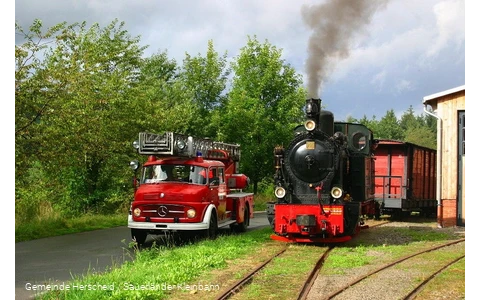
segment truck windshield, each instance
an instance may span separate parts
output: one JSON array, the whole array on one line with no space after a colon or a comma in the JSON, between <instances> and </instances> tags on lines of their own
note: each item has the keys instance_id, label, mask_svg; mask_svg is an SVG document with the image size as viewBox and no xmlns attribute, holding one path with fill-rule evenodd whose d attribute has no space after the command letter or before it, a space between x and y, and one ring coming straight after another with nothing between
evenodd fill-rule
<instances>
[{"instance_id":1,"label":"truck windshield","mask_svg":"<svg viewBox=\"0 0 480 300\"><path fill-rule=\"evenodd\" d=\"M142 172L141 183L149 183L172 182L181 182L199 184L206 184L206 179L205 174L207 174L206 168L202 167L187 165L152 165L144 167Z\"/></svg>"}]
</instances>

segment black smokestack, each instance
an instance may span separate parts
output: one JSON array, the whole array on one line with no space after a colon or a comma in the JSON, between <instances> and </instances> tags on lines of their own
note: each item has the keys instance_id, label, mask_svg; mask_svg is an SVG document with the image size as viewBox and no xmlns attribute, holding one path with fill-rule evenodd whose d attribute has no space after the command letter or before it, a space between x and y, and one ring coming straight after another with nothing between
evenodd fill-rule
<instances>
[{"instance_id":1,"label":"black smokestack","mask_svg":"<svg viewBox=\"0 0 480 300\"><path fill-rule=\"evenodd\" d=\"M335 60L348 58L350 43L355 34L362 31L370 22L372 17L376 10L384 7L388 0L330 0L322 4L302 7L302 17L304 21L313 31L308 43L308 56L306 64L307 73L309 98L318 98L322 85L329 71L333 70L333 64Z\"/></svg>"}]
</instances>

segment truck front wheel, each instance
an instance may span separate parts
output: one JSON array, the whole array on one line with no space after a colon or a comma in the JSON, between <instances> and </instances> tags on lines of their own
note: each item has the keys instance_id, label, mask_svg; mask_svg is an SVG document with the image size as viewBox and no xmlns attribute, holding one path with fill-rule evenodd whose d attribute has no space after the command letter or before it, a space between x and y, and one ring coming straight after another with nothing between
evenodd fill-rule
<instances>
[{"instance_id":1,"label":"truck front wheel","mask_svg":"<svg viewBox=\"0 0 480 300\"><path fill-rule=\"evenodd\" d=\"M144 244L146 240L147 236L147 232L146 230L136 229L131 229L131 235L133 240L135 241L140 245Z\"/></svg>"}]
</instances>

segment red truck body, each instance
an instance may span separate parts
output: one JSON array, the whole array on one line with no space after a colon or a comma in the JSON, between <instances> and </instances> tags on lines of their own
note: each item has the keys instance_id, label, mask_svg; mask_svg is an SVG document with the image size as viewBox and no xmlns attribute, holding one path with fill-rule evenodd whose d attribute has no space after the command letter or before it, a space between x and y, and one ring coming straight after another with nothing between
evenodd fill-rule
<instances>
[{"instance_id":1,"label":"red truck body","mask_svg":"<svg viewBox=\"0 0 480 300\"><path fill-rule=\"evenodd\" d=\"M247 176L236 173L240 156L239 145L226 144L169 133L162 135L141 133L138 145L139 153L148 155L148 160L144 163L140 175L135 177L136 184L134 199L132 203L128 219L128 227L131 228L132 238L140 244L144 243L148 234L162 234L166 232L196 232L212 238L216 237L217 231L219 227L229 226L240 231L245 231L254 212L254 203L253 194L241 191L248 186L249 181ZM170 149L179 146L185 151L177 151ZM158 145L169 144L167 151Z\"/></svg>"}]
</instances>

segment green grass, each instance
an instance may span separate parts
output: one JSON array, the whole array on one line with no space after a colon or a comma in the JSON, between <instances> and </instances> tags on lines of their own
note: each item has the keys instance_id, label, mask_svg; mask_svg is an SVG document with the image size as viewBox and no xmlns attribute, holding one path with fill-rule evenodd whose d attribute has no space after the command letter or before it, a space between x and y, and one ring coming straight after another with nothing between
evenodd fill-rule
<instances>
[{"instance_id":1,"label":"green grass","mask_svg":"<svg viewBox=\"0 0 480 300\"><path fill-rule=\"evenodd\" d=\"M54 218L44 219L37 221L33 221L28 223L16 224L15 231L15 242L19 242L42 238L62 235L81 232L127 225L127 214L122 214L120 215L84 215L80 217L71 219L61 218Z\"/></svg>"},{"instance_id":2,"label":"green grass","mask_svg":"<svg viewBox=\"0 0 480 300\"><path fill-rule=\"evenodd\" d=\"M101 274L88 274L81 278L77 278L67 284L71 289L67 291L54 291L41 295L38 299L166 299L171 292L193 286L187 284L201 278L210 271L217 269L225 269L229 261L253 252L264 243L270 240L269 236L271 232L270 228L265 228L237 235L223 235L214 240L202 240L182 246L154 246L148 249L140 250L135 250L135 260L127 262L107 273ZM209 285L214 291L220 283L213 282ZM86 287L82 291L80 287Z\"/></svg>"}]
</instances>

